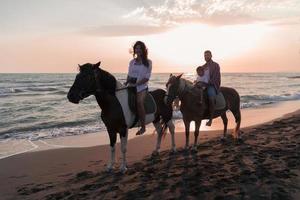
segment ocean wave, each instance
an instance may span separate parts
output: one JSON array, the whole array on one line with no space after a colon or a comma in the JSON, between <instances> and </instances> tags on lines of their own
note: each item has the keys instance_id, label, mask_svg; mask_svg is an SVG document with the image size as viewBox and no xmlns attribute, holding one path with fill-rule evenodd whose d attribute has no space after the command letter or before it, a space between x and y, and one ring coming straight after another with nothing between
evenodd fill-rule
<instances>
[{"instance_id":1,"label":"ocean wave","mask_svg":"<svg viewBox=\"0 0 300 200\"><path fill-rule=\"evenodd\" d=\"M0 91L0 95L2 95L14 93L20 93L26 91L21 89L15 88L1 88Z\"/></svg>"},{"instance_id":2,"label":"ocean wave","mask_svg":"<svg viewBox=\"0 0 300 200\"><path fill-rule=\"evenodd\" d=\"M289 84L289 87L300 87L300 83L296 84Z\"/></svg>"},{"instance_id":3,"label":"ocean wave","mask_svg":"<svg viewBox=\"0 0 300 200\"><path fill-rule=\"evenodd\" d=\"M257 108L261 106L271 105L272 104L277 103L273 101L269 101L271 102L262 102L258 103L250 102L241 102L241 106L240 107L241 109L250 108Z\"/></svg>"},{"instance_id":4,"label":"ocean wave","mask_svg":"<svg viewBox=\"0 0 300 200\"><path fill-rule=\"evenodd\" d=\"M291 76L289 77L286 78L295 79L300 79L300 76Z\"/></svg>"},{"instance_id":5,"label":"ocean wave","mask_svg":"<svg viewBox=\"0 0 300 200\"><path fill-rule=\"evenodd\" d=\"M49 87L30 87L25 89L28 91L32 91L37 92L42 91L40 92L47 91L57 91L58 89L59 88Z\"/></svg>"},{"instance_id":6,"label":"ocean wave","mask_svg":"<svg viewBox=\"0 0 300 200\"><path fill-rule=\"evenodd\" d=\"M64 95L65 95L69 92L63 91L59 91L55 92L48 93L51 94Z\"/></svg>"},{"instance_id":7,"label":"ocean wave","mask_svg":"<svg viewBox=\"0 0 300 200\"><path fill-rule=\"evenodd\" d=\"M300 93L290 94L292 93L284 93L286 94L278 95L245 95L241 96L241 100L242 102L257 101L261 101L274 102L292 100L299 100L300 98Z\"/></svg>"},{"instance_id":8,"label":"ocean wave","mask_svg":"<svg viewBox=\"0 0 300 200\"><path fill-rule=\"evenodd\" d=\"M49 130L57 128L71 127L75 127L81 125L81 126L85 126L90 124L94 121L91 119L84 119L82 120L71 121L63 122L42 122L29 125L25 126L14 126L0 132L0 135L11 134L13 135L22 133L27 132L32 132L49 129Z\"/></svg>"},{"instance_id":9,"label":"ocean wave","mask_svg":"<svg viewBox=\"0 0 300 200\"><path fill-rule=\"evenodd\" d=\"M50 139L59 137L72 136L85 134L98 132L101 131L105 131L106 129L104 126L98 123L98 124L91 125L87 126L78 125L73 127L62 127L44 128L36 130L30 130L18 132L18 134L14 133L9 133L1 134L0 136L0 140L15 139L26 139L31 141L35 141L41 139Z\"/></svg>"},{"instance_id":10,"label":"ocean wave","mask_svg":"<svg viewBox=\"0 0 300 200\"><path fill-rule=\"evenodd\" d=\"M26 93L26 94L23 95L35 95L37 94L27 93L29 92L49 92L58 91L59 89L60 88L52 87L23 87L21 88L1 88L0 91L0 97L3 97L13 95L18 95L22 93Z\"/></svg>"}]
</instances>

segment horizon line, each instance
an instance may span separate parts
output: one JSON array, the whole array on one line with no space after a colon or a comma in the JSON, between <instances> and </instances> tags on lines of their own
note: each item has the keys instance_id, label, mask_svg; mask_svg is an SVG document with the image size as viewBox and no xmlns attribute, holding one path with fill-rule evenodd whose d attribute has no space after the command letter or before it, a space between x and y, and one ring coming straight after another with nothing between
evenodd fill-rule
<instances>
[{"instance_id":1,"label":"horizon line","mask_svg":"<svg viewBox=\"0 0 300 200\"><path fill-rule=\"evenodd\" d=\"M0 74L75 74L79 72L77 72L0 72ZM243 74L252 73L300 73L300 71L277 71L269 72L271 71L259 72L254 71L250 72L240 72L236 71L238 72L221 72L221 74L234 74L245 73ZM152 72L152 74L168 74L172 73L177 74L183 73L184 74L191 74L195 72ZM108 73L115 74L127 74L127 72L110 72Z\"/></svg>"}]
</instances>

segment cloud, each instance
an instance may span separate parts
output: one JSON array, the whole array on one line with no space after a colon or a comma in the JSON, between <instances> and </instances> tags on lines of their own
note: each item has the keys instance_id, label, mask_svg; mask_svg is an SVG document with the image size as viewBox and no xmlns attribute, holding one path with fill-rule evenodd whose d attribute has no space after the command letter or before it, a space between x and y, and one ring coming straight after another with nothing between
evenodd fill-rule
<instances>
[{"instance_id":1,"label":"cloud","mask_svg":"<svg viewBox=\"0 0 300 200\"><path fill-rule=\"evenodd\" d=\"M87 34L101 36L108 37L125 36L144 35L148 35L155 34L168 31L170 28L166 26L160 26L142 25L108 25L104 26L97 27L91 28L89 28L83 31L83 32Z\"/></svg>"},{"instance_id":2,"label":"cloud","mask_svg":"<svg viewBox=\"0 0 300 200\"><path fill-rule=\"evenodd\" d=\"M141 3L136 7L131 7L132 10L128 10L115 19L119 21L114 21L113 25L90 26L83 31L86 34L108 37L127 36L148 35L161 33L186 23L201 23L215 26L247 24L258 22L264 22L272 26L295 25L299 25L300 20L300 1L296 0L267 0L251 0L253 1L245 0L157 0L155 4L151 3Z\"/></svg>"},{"instance_id":3,"label":"cloud","mask_svg":"<svg viewBox=\"0 0 300 200\"><path fill-rule=\"evenodd\" d=\"M271 0L267 1L263 0L255 0L251 1L245 0L164 0L159 6L145 6L139 7L124 15L123 18L128 19L139 19L156 26L172 26L188 22L198 22L213 25L223 25L236 24L251 23L257 21L266 21L279 17L286 12L291 11L295 13L300 13L300 3L296 0L284 0L280 1L276 0Z\"/></svg>"},{"instance_id":4,"label":"cloud","mask_svg":"<svg viewBox=\"0 0 300 200\"><path fill-rule=\"evenodd\" d=\"M285 18L277 20L270 21L269 24L277 26L287 26L296 25L300 25L300 17L296 17L292 18Z\"/></svg>"}]
</instances>

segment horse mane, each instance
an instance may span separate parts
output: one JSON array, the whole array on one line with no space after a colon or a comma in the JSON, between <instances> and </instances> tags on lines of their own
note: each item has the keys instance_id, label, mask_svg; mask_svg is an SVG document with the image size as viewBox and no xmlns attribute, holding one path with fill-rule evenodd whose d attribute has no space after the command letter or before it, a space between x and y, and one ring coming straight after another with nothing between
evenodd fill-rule
<instances>
[{"instance_id":1,"label":"horse mane","mask_svg":"<svg viewBox=\"0 0 300 200\"><path fill-rule=\"evenodd\" d=\"M100 69L99 74L100 72L99 80L104 89L108 91L108 93L110 93L114 95L116 90L117 82L116 78L110 73L104 70L99 68Z\"/></svg>"},{"instance_id":2,"label":"horse mane","mask_svg":"<svg viewBox=\"0 0 300 200\"><path fill-rule=\"evenodd\" d=\"M100 68L96 68L96 70L91 63L87 63L79 67L80 72L85 73L92 74L96 73L96 77L98 82L104 90L110 94L115 95L116 88L117 84L117 81L115 77L110 73Z\"/></svg>"},{"instance_id":3,"label":"horse mane","mask_svg":"<svg viewBox=\"0 0 300 200\"><path fill-rule=\"evenodd\" d=\"M186 79L182 78L179 79L180 83L180 87L183 87L184 85L188 87L186 88L189 89L189 90L193 88L194 87L192 82Z\"/></svg>"},{"instance_id":4,"label":"horse mane","mask_svg":"<svg viewBox=\"0 0 300 200\"><path fill-rule=\"evenodd\" d=\"M193 86L193 82L189 80L182 78L180 79L186 82L185 83L189 86Z\"/></svg>"}]
</instances>

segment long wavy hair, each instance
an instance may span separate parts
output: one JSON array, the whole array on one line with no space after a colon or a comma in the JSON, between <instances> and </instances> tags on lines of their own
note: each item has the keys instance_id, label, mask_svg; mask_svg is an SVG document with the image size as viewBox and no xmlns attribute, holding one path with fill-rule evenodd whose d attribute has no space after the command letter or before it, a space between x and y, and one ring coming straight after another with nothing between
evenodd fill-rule
<instances>
[{"instance_id":1,"label":"long wavy hair","mask_svg":"<svg viewBox=\"0 0 300 200\"><path fill-rule=\"evenodd\" d=\"M133 46L133 57L136 58L136 50L135 50L137 45L141 45L140 46L142 50L142 63L147 67L149 67L148 56L148 50L144 42L140 41L137 41Z\"/></svg>"}]
</instances>

